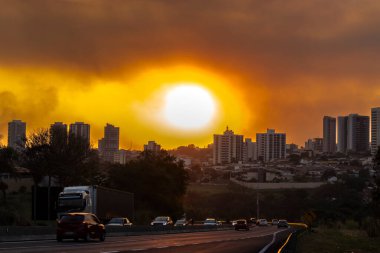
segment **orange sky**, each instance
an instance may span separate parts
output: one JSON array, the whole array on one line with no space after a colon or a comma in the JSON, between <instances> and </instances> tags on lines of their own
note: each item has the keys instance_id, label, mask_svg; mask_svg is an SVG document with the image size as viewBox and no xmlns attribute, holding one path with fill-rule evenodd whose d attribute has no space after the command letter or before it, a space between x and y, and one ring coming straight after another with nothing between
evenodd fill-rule
<instances>
[{"instance_id":1,"label":"orange sky","mask_svg":"<svg viewBox=\"0 0 380 253\"><path fill-rule=\"evenodd\" d=\"M202 147L212 142L212 133L221 133L227 125L237 133L255 138L255 133L271 128L287 133L288 142L303 144L306 139L322 135L322 116L327 115L335 116L351 113L369 114L371 107L380 106L380 34L377 29L380 25L380 1L321 1L228 1L168 1L97 1L77 0L55 1L0 1L0 119L0 134L7 135L7 122L13 119L21 119L27 122L28 130L44 127L55 121L62 121L68 124L78 120L90 123L92 143L96 146L106 122L121 127L121 147L139 149L149 140L155 140L166 148L193 143ZM217 113L206 127L193 131L186 131L170 127L160 115L166 90L182 83L197 83L209 91L217 105Z\"/></svg>"}]
</instances>

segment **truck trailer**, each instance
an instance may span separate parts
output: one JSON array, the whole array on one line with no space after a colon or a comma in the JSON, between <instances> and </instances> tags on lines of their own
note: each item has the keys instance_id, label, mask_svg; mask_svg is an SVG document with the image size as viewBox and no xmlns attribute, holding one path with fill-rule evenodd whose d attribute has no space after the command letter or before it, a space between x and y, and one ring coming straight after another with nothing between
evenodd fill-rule
<instances>
[{"instance_id":1,"label":"truck trailer","mask_svg":"<svg viewBox=\"0 0 380 253\"><path fill-rule=\"evenodd\" d=\"M85 212L92 213L98 216L101 220L105 221L115 217L127 217L133 219L134 215L134 194L132 193L108 188L101 186L94 185L92 186L76 186L64 187L63 191L59 193L57 205L57 215L59 219L64 213L73 212Z\"/></svg>"}]
</instances>

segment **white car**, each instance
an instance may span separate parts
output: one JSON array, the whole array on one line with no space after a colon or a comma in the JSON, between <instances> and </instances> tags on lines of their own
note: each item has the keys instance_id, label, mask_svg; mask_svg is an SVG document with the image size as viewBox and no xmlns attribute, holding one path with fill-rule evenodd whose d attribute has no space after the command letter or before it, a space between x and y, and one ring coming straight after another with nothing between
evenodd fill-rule
<instances>
[{"instance_id":1,"label":"white car","mask_svg":"<svg viewBox=\"0 0 380 253\"><path fill-rule=\"evenodd\" d=\"M173 225L173 223L172 219L168 216L159 216L157 217L152 221L150 225L153 226L166 226Z\"/></svg>"},{"instance_id":2,"label":"white car","mask_svg":"<svg viewBox=\"0 0 380 253\"><path fill-rule=\"evenodd\" d=\"M112 218L106 225L107 226L130 226L128 227L132 226L132 224L129 220L128 218L122 217L114 217L116 218Z\"/></svg>"},{"instance_id":3,"label":"white car","mask_svg":"<svg viewBox=\"0 0 380 253\"><path fill-rule=\"evenodd\" d=\"M272 219L272 225L278 225L279 220L277 219Z\"/></svg>"},{"instance_id":4,"label":"white car","mask_svg":"<svg viewBox=\"0 0 380 253\"><path fill-rule=\"evenodd\" d=\"M259 219L258 222L258 226L267 226L268 224L267 220L265 219Z\"/></svg>"},{"instance_id":5,"label":"white car","mask_svg":"<svg viewBox=\"0 0 380 253\"><path fill-rule=\"evenodd\" d=\"M180 219L176 221L174 225L175 226L185 226L189 225L189 221L188 221L185 219Z\"/></svg>"},{"instance_id":6,"label":"white car","mask_svg":"<svg viewBox=\"0 0 380 253\"><path fill-rule=\"evenodd\" d=\"M215 219L213 218L207 218L204 222L203 224L206 226L216 226L221 225L221 223Z\"/></svg>"}]
</instances>

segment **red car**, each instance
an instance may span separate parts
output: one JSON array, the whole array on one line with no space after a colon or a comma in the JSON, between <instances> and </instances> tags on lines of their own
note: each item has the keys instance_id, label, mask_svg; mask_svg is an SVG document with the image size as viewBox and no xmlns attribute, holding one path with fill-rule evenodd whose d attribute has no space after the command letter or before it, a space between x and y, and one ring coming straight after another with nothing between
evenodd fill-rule
<instances>
[{"instance_id":1,"label":"red car","mask_svg":"<svg viewBox=\"0 0 380 253\"><path fill-rule=\"evenodd\" d=\"M105 227L94 214L88 213L67 213L62 216L57 225L56 236L57 241L61 241L64 239L70 238L75 240L82 239L86 241L90 239L94 239L96 238L100 240L100 241L104 241L106 232Z\"/></svg>"}]
</instances>

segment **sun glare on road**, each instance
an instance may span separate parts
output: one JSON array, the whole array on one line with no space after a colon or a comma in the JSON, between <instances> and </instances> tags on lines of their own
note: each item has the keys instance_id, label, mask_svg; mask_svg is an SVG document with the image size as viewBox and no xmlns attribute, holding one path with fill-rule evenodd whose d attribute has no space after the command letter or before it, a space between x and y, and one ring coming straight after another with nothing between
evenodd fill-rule
<instances>
[{"instance_id":1,"label":"sun glare on road","mask_svg":"<svg viewBox=\"0 0 380 253\"><path fill-rule=\"evenodd\" d=\"M164 117L169 124L177 128L185 130L200 129L207 126L211 121L215 113L215 102L210 92L201 86L196 84L180 84L176 85L168 91L165 98L164 113Z\"/></svg>"}]
</instances>

